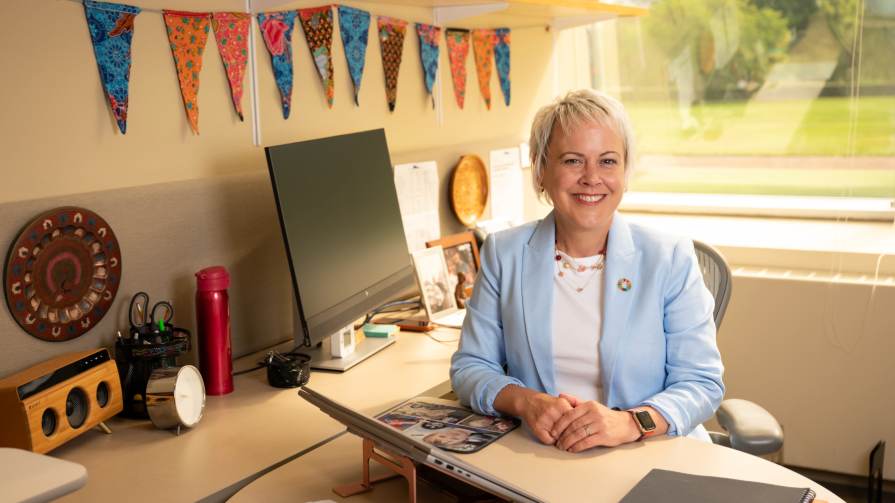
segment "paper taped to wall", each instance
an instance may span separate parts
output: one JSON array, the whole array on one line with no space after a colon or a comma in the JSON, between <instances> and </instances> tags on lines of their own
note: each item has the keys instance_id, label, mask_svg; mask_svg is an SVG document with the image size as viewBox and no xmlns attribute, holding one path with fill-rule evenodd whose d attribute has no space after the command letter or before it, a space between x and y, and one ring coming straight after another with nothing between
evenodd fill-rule
<instances>
[{"instance_id":1,"label":"paper taped to wall","mask_svg":"<svg viewBox=\"0 0 895 503\"><path fill-rule=\"evenodd\" d=\"M518 146L507 149L490 151L490 165L489 169L491 197L491 219L496 220L508 220L514 225L518 225L524 222L522 174L520 164L520 152Z\"/></svg>"},{"instance_id":2,"label":"paper taped to wall","mask_svg":"<svg viewBox=\"0 0 895 503\"><path fill-rule=\"evenodd\" d=\"M440 238L439 201L439 191L437 165L435 161L402 164L394 166L394 178L408 249L411 252L424 249L427 241Z\"/></svg>"}]
</instances>

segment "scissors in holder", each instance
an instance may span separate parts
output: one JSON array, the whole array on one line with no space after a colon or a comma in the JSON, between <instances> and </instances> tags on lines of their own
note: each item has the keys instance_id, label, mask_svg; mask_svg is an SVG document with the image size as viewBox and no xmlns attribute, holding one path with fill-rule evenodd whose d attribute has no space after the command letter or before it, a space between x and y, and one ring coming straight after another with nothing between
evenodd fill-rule
<instances>
[{"instance_id":1,"label":"scissors in holder","mask_svg":"<svg viewBox=\"0 0 895 503\"><path fill-rule=\"evenodd\" d=\"M140 332L151 330L157 327L162 330L173 319L174 311L172 304L166 301L161 301L157 302L150 308L150 302L148 294L142 291L136 293L132 298L130 303L129 320L132 328Z\"/></svg>"}]
</instances>

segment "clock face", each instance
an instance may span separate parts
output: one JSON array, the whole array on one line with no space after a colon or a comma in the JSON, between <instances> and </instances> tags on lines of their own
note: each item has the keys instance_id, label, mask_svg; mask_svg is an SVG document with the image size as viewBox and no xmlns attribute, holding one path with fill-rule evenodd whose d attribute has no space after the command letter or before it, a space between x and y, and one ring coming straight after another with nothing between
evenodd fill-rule
<instances>
[{"instance_id":1,"label":"clock face","mask_svg":"<svg viewBox=\"0 0 895 503\"><path fill-rule=\"evenodd\" d=\"M14 319L29 334L46 341L64 341L79 337L97 324L109 310L119 287L122 269L120 248L111 227L98 215L87 209L75 207L61 207L42 214L26 226L10 249L5 271L4 283L7 303Z\"/></svg>"},{"instance_id":2,"label":"clock face","mask_svg":"<svg viewBox=\"0 0 895 503\"><path fill-rule=\"evenodd\" d=\"M205 393L204 383L198 369L191 365L184 365L179 371L177 375L174 392L174 398L177 415L184 426L191 427L198 423L202 416L204 410L206 394Z\"/></svg>"}]
</instances>

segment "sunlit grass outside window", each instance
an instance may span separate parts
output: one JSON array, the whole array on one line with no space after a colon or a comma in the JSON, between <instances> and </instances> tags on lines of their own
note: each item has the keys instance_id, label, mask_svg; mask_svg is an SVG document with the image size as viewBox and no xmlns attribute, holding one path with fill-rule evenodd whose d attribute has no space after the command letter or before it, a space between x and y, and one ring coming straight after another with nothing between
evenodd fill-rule
<instances>
[{"instance_id":1,"label":"sunlit grass outside window","mask_svg":"<svg viewBox=\"0 0 895 503\"><path fill-rule=\"evenodd\" d=\"M632 116L641 157L629 189L644 192L895 198L895 2L878 0L660 0L651 3L648 17L616 21L609 31L593 26L588 34L592 86L619 96Z\"/></svg>"}]
</instances>

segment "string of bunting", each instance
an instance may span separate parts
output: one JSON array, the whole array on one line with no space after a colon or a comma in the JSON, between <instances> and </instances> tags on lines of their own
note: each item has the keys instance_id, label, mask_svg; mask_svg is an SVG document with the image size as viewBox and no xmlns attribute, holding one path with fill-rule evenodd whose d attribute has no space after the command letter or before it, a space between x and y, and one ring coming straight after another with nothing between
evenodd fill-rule
<instances>
[{"instance_id":1,"label":"string of bunting","mask_svg":"<svg viewBox=\"0 0 895 503\"><path fill-rule=\"evenodd\" d=\"M298 18L315 67L319 75L327 105L332 108L334 97L332 46L334 26L333 6L338 12L339 30L354 91L354 102L358 106L371 21L370 12L341 5L327 5L313 8L256 13L260 33L271 59L275 81L279 91L284 120L290 116L293 81L292 33ZM199 110L198 95L204 52L209 32L213 31L217 46L227 77L234 109L240 120L244 119L242 104L243 85L249 54L248 41L251 22L250 14L241 12L190 12L164 9L162 13L181 91L184 108L190 128L195 134L199 134ZM435 103L433 89L438 69L441 33L445 35L455 98L460 109L464 106L466 82L466 63L471 43L474 53L480 92L489 111L491 107L490 81L493 61L496 67L505 105L510 105L510 28L469 30L414 23L420 46L420 61L423 69L425 89ZM132 44L136 17L143 11L137 6L91 0L83 0L87 23L102 83L111 111L122 134L126 134ZM408 21L384 16L377 16L377 28L389 110L394 111L397 99L397 84Z\"/></svg>"}]
</instances>

